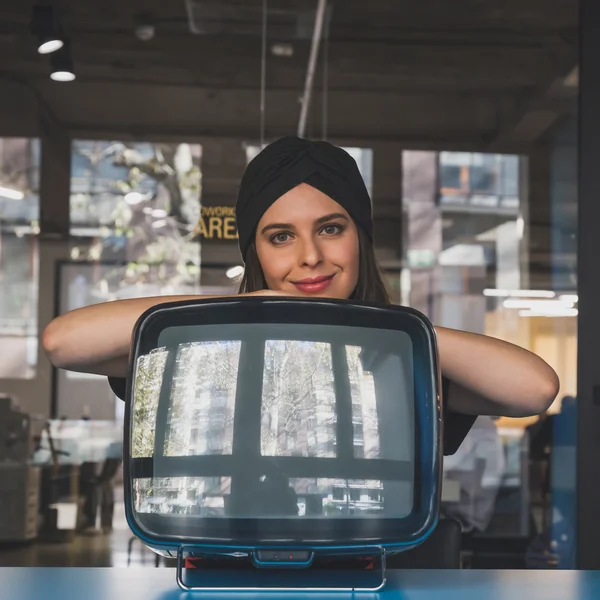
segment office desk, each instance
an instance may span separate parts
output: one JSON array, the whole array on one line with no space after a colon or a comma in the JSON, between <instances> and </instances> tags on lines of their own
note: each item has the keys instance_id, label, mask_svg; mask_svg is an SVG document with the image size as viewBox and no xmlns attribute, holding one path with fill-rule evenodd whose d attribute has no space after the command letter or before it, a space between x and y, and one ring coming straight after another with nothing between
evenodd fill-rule
<instances>
[{"instance_id":1,"label":"office desk","mask_svg":"<svg viewBox=\"0 0 600 600\"><path fill-rule=\"evenodd\" d=\"M600 598L600 572L550 571L388 571L388 583L384 591L377 593L344 594L340 593L263 593L249 592L227 593L201 592L183 592L176 586L174 569L162 568L0 568L0 597L4 600L190 600L194 598L233 600L237 598L281 598L300 599L328 597L332 600L405 600L511 600L522 598L528 600L593 600Z\"/></svg>"}]
</instances>

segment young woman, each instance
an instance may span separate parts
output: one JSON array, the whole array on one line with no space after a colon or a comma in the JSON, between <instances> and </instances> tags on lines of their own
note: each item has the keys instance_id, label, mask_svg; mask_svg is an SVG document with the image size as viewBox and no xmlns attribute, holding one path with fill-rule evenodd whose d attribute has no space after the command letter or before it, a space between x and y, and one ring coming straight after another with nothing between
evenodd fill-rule
<instances>
[{"instance_id":1,"label":"young woman","mask_svg":"<svg viewBox=\"0 0 600 600\"><path fill-rule=\"evenodd\" d=\"M370 198L355 162L345 151L330 144L287 137L267 146L248 166L241 183L236 208L240 248L246 265L239 292L248 295L279 295L328 297L383 304L390 302L375 260ZM529 416L544 412L557 395L559 386L557 375L543 360L525 349L485 336L437 327L445 411L445 454L453 453L463 440L477 415ZM91 306L70 312L55 319L44 332L43 345L53 364L61 368L107 375L116 394L122 397L127 367L131 333L136 320L148 308L158 303L200 297L196 296L172 296L125 300Z\"/></svg>"}]
</instances>

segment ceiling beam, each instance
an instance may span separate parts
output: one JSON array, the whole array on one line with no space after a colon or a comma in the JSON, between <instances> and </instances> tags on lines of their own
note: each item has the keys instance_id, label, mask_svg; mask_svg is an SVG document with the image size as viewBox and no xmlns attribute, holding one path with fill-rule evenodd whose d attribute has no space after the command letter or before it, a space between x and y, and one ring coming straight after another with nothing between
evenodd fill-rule
<instances>
[{"instance_id":1,"label":"ceiling beam","mask_svg":"<svg viewBox=\"0 0 600 600\"><path fill-rule=\"evenodd\" d=\"M558 120L561 116L570 112L574 109L578 91L577 80L572 76L577 66L576 57L572 56L556 66L556 74L550 81L517 102L513 110L506 113L490 140L489 151L494 151L497 146L512 141L519 143L533 143L541 138Z\"/></svg>"}]
</instances>

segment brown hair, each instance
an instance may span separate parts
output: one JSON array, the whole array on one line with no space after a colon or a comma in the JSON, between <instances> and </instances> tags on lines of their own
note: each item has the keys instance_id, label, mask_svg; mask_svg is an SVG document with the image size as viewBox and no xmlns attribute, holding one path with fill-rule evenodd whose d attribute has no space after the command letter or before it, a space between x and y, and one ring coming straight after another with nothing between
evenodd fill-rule
<instances>
[{"instance_id":1,"label":"brown hair","mask_svg":"<svg viewBox=\"0 0 600 600\"><path fill-rule=\"evenodd\" d=\"M356 287L351 295L350 299L373 304L391 304L390 297L382 278L376 259L373 244L367 234L362 231L361 227L357 225L359 244L359 273ZM244 272L239 285L238 293L248 293L263 290L268 288L258 256L254 240L251 240L246 253L245 266Z\"/></svg>"}]
</instances>

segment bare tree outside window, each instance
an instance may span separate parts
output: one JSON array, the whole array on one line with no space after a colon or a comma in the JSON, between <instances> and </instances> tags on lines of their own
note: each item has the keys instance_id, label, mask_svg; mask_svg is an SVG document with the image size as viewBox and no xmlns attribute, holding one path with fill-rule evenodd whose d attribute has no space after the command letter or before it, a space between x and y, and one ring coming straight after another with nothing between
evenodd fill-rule
<instances>
[{"instance_id":1,"label":"bare tree outside window","mask_svg":"<svg viewBox=\"0 0 600 600\"><path fill-rule=\"evenodd\" d=\"M193 232L201 212L201 146L182 143L155 143L76 140L73 144L71 190L71 234L73 239L72 258L77 259L119 262L95 286L94 293L102 300L152 294L172 293L176 290L193 290L199 285L200 265L200 245Z\"/></svg>"},{"instance_id":2,"label":"bare tree outside window","mask_svg":"<svg viewBox=\"0 0 600 600\"><path fill-rule=\"evenodd\" d=\"M0 138L0 378L29 379L35 377L37 361L38 333L37 329L39 201L40 147L38 139L18 138Z\"/></svg>"}]
</instances>

